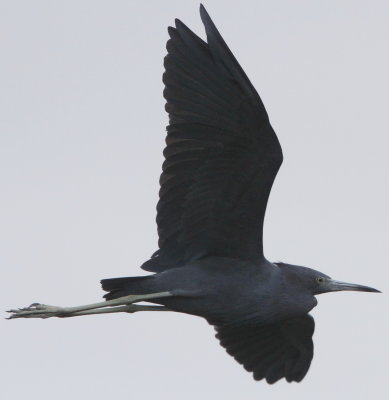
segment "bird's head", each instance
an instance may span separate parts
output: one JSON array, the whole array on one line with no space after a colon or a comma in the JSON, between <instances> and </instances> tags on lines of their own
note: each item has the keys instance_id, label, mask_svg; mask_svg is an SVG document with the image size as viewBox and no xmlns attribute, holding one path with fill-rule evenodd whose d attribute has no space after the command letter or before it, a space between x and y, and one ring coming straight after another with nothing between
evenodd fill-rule
<instances>
[{"instance_id":1,"label":"bird's head","mask_svg":"<svg viewBox=\"0 0 389 400\"><path fill-rule=\"evenodd\" d=\"M285 275L288 282L293 283L302 288L307 290L314 295L330 292L341 291L352 291L373 292L380 293L380 291L371 287L335 280L325 274L313 269L301 266L281 263L276 263L277 266L280 267Z\"/></svg>"}]
</instances>

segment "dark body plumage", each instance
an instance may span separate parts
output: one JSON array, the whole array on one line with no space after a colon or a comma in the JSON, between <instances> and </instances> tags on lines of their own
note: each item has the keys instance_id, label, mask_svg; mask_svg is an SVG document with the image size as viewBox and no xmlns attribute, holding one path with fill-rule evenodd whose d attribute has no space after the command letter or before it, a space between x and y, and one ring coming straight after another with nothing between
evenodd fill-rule
<instances>
[{"instance_id":1,"label":"dark body plumage","mask_svg":"<svg viewBox=\"0 0 389 400\"><path fill-rule=\"evenodd\" d=\"M308 370L313 356L312 338L315 321L307 314L317 303L315 294L338 290L355 290L374 291L367 287L342 284L317 271L304 267L268 262L263 255L262 235L265 210L272 185L282 161L282 150L271 126L261 99L220 35L204 8L201 5L201 17L205 26L208 44L199 38L177 19L175 28L170 27L164 76L166 109L169 114L166 143L157 218L159 241L159 249L141 268L156 274L145 276L102 280L103 289L109 292L105 297L112 300L127 295L169 292L174 296L151 300L172 310L204 317L215 328L221 345L258 380L265 378L270 384L284 377L289 381L301 381Z\"/></svg>"}]
</instances>

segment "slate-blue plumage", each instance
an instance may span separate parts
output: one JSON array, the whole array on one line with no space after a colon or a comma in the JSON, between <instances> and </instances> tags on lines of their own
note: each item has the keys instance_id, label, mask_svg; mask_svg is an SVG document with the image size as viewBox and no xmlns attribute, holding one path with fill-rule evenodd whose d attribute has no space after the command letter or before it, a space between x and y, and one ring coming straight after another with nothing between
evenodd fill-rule
<instances>
[{"instance_id":1,"label":"slate-blue plumage","mask_svg":"<svg viewBox=\"0 0 389 400\"><path fill-rule=\"evenodd\" d=\"M201 316L215 326L220 344L258 380L265 378L270 384L284 377L289 381L301 381L308 371L313 355L312 337L314 329L314 320L308 313L317 303L315 295L329 291L344 290L376 291L369 287L338 282L317 271L304 267L268 262L264 256L262 235L265 210L272 185L283 159L281 148L261 99L219 33L203 6L199 9L207 36L207 43L198 37L178 19L175 28L170 27L164 76L166 109L169 114L166 142L157 217L159 248L142 268L155 274L144 277L107 279L102 281L103 289L109 292L105 297L113 299L128 295L170 291L174 296L152 300L175 311Z\"/></svg>"}]
</instances>

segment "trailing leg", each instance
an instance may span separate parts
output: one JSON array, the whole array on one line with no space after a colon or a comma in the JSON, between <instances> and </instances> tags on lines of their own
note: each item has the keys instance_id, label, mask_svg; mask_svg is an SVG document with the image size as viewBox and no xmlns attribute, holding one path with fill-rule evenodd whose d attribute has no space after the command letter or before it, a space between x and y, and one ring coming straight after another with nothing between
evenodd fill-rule
<instances>
[{"instance_id":1,"label":"trailing leg","mask_svg":"<svg viewBox=\"0 0 389 400\"><path fill-rule=\"evenodd\" d=\"M77 316L82 315L106 313L121 312L128 312L145 311L145 306L138 306L137 310L134 307L130 308L128 307L134 303L160 298L173 296L171 292L160 292L141 295L129 295L106 301L92 304L73 307L62 307L46 305L38 303L32 303L29 307L9 310L10 315L9 319L22 318L41 318L60 317L60 318ZM148 310L158 310L162 307L154 306L148 306Z\"/></svg>"}]
</instances>

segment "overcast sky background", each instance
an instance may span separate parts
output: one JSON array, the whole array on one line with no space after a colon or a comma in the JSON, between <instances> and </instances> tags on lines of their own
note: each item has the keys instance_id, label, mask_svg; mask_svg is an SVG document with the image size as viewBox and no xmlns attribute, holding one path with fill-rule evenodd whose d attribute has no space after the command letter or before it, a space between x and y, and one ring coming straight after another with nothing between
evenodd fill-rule
<instances>
[{"instance_id":1,"label":"overcast sky background","mask_svg":"<svg viewBox=\"0 0 389 400\"><path fill-rule=\"evenodd\" d=\"M307 378L300 384L279 383L273 386L256 381L219 346L212 329L203 319L172 313L124 314L65 319L0 321L1 393L6 400L125 399L303 399L385 399L388 394L388 184L389 2L383 0L283 1L203 1L225 39L261 95L284 150L285 159L270 197L265 229L265 250L267 258L314 267L337 279L374 286L384 291L382 295L363 293L341 293L318 296L319 304L312 312L316 321L315 356ZM58 305L74 305L100 301L101 291L100 278L145 274L138 267L157 249L155 214L167 116L164 111L162 76L167 28L177 16L204 38L197 1L34 1L0 1L0 262L1 268L0 303L3 310L36 302Z\"/></svg>"}]
</instances>

